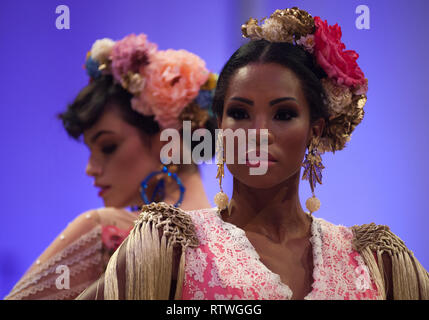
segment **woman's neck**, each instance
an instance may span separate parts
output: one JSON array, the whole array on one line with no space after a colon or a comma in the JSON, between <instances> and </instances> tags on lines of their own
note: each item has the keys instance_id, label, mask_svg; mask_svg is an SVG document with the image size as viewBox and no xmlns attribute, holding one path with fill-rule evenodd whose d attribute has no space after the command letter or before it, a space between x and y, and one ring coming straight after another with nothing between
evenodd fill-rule
<instances>
[{"instance_id":1,"label":"woman's neck","mask_svg":"<svg viewBox=\"0 0 429 320\"><path fill-rule=\"evenodd\" d=\"M185 188L184 196L180 208L184 210L192 210L209 208L212 206L205 192L204 186L199 172L198 168L188 168L185 170L180 170L177 174L182 184ZM164 187L165 198L161 201L173 205L180 199L180 191L176 182L167 182ZM135 207L140 207L144 205L143 201L140 194L136 194L133 202L128 206ZM155 179L152 184L149 185L147 192L148 197L151 198L155 188L156 183Z\"/></svg>"},{"instance_id":2,"label":"woman's neck","mask_svg":"<svg viewBox=\"0 0 429 320\"><path fill-rule=\"evenodd\" d=\"M301 207L298 191L300 172L283 183L274 187L266 189L253 188L249 187L234 179L233 193L227 212L222 213L222 218L226 221L234 224L241 228L247 232L253 232L264 235L277 243L287 242L289 239L300 238L309 234L311 220Z\"/></svg>"},{"instance_id":3,"label":"woman's neck","mask_svg":"<svg viewBox=\"0 0 429 320\"><path fill-rule=\"evenodd\" d=\"M178 175L185 189L184 197L180 208L184 210L192 210L208 208L212 206L205 192L205 189L198 168L195 170L190 170L179 172ZM180 194L179 190L177 190L177 186L166 190L166 197L164 202L171 204L176 203L179 198Z\"/></svg>"}]
</instances>

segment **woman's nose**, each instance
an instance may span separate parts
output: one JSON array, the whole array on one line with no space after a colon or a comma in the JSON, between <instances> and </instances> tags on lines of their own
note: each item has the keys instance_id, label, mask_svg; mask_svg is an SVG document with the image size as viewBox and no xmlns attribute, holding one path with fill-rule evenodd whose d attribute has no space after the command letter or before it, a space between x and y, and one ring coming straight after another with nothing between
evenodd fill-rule
<instances>
[{"instance_id":1,"label":"woman's nose","mask_svg":"<svg viewBox=\"0 0 429 320\"><path fill-rule=\"evenodd\" d=\"M88 162L85 171L88 176L90 176L95 177L101 175L101 167L100 165L96 163L96 161L91 157Z\"/></svg>"},{"instance_id":2,"label":"woman's nose","mask_svg":"<svg viewBox=\"0 0 429 320\"><path fill-rule=\"evenodd\" d=\"M258 146L265 143L268 145L272 144L274 141L274 137L270 129L256 129L254 133L250 134L248 139L250 144L251 143L255 143L257 147Z\"/></svg>"},{"instance_id":3,"label":"woman's nose","mask_svg":"<svg viewBox=\"0 0 429 320\"><path fill-rule=\"evenodd\" d=\"M273 144L274 140L274 136L272 130L270 130L269 125L269 120L265 117L259 117L255 119L254 126L253 126L256 132L255 139L256 137L256 142L259 146L260 143L265 143L265 140L268 145Z\"/></svg>"}]
</instances>

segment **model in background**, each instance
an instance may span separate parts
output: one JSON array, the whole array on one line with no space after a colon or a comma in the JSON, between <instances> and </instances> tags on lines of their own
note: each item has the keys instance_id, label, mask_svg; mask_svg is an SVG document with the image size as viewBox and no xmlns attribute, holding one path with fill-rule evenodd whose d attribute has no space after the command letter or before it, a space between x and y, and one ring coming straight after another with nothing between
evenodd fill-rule
<instances>
[{"instance_id":1,"label":"model in background","mask_svg":"<svg viewBox=\"0 0 429 320\"><path fill-rule=\"evenodd\" d=\"M80 215L63 231L43 253L14 287L6 299L73 299L102 274L110 256L127 235L138 215L136 210L126 210L127 206L136 209L153 201L163 201L183 209L205 208L210 206L197 165L193 164L165 165L161 163L160 154L161 148L168 142L160 141L161 130L171 128L181 130L182 121L191 120L191 130L205 128L214 131L216 123L210 110L216 80L216 76L208 71L203 60L197 56L185 50L158 50L156 45L150 42L144 34L136 35L132 34L117 42L107 39L97 40L88 54L85 65L91 81L60 116L69 135L77 140L82 137L91 152L85 173L92 177L106 208L91 210ZM60 278L65 270L69 273L70 278ZM192 145L183 144L179 147L192 149ZM64 265L66 269L56 270Z\"/></svg>"}]
</instances>

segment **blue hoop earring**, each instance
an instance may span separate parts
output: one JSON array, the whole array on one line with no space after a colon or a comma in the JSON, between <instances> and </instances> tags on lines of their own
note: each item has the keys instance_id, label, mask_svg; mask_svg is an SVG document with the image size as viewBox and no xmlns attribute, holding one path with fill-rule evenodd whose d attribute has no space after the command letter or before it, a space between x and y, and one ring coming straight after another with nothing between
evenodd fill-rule
<instances>
[{"instance_id":1,"label":"blue hoop earring","mask_svg":"<svg viewBox=\"0 0 429 320\"><path fill-rule=\"evenodd\" d=\"M150 200L147 196L146 191L148 187L148 183L151 179L157 175L162 174L167 175L167 177L171 177L177 184L179 188L180 192L180 196L178 201L173 205L178 208L182 203L185 191L185 189L176 173L169 172L167 166L164 165L160 171L155 171L150 174L142 181L140 191L141 197L145 204L149 204L153 202L161 202L165 197L165 179L161 179L157 183L155 187L154 191Z\"/></svg>"}]
</instances>

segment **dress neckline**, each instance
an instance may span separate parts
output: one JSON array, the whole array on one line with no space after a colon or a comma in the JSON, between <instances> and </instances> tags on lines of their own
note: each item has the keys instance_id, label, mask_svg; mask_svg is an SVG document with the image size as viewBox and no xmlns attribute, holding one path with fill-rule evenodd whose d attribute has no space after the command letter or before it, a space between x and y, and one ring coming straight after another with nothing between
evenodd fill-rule
<instances>
[{"instance_id":1,"label":"dress neckline","mask_svg":"<svg viewBox=\"0 0 429 320\"><path fill-rule=\"evenodd\" d=\"M322 264L322 249L321 228L318 219L308 213L305 213L310 216L311 220L311 224L310 231L311 235L309 240L311 244L312 248L313 264L313 268L312 275L313 281L311 285L311 291L303 298L304 300L311 299L315 292L315 290L317 279L318 278L314 276L320 271L319 269ZM231 229L235 230L234 235L240 234L247 247L250 252L250 256L255 257L256 262L269 274L278 282L279 286L283 288L285 292L288 292L288 299L291 300L293 296L293 292L288 285L282 282L280 275L274 272L270 269L262 262L258 253L247 236L243 229L231 223L224 221L218 213L216 208L215 213L220 220L222 224L228 226L226 230Z\"/></svg>"}]
</instances>

